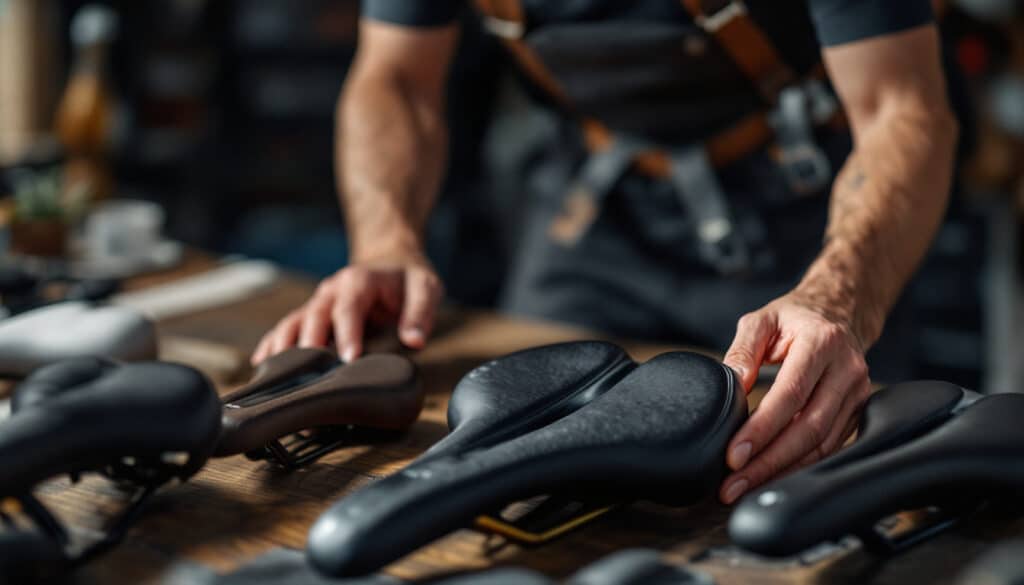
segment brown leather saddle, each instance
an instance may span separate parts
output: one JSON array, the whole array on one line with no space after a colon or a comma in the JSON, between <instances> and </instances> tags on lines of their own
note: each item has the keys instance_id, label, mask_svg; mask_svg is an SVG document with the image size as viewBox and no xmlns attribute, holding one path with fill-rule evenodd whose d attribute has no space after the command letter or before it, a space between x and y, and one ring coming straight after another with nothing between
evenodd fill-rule
<instances>
[{"instance_id":1,"label":"brown leather saddle","mask_svg":"<svg viewBox=\"0 0 1024 585\"><path fill-rule=\"evenodd\" d=\"M253 460L268 459L288 468L303 466L343 444L374 442L406 429L417 419L422 408L424 396L415 365L407 358L392 354L372 354L343 365L333 353L323 349L297 348L279 354L260 364L249 383L223 397L223 432L215 452L220 457L244 453Z\"/></svg>"}]
</instances>

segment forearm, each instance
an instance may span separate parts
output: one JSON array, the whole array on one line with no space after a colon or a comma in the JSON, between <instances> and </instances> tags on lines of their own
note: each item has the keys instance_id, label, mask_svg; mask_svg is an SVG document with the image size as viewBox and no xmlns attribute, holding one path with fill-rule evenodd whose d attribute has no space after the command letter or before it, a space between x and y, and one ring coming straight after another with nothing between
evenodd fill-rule
<instances>
[{"instance_id":1,"label":"forearm","mask_svg":"<svg viewBox=\"0 0 1024 585\"><path fill-rule=\"evenodd\" d=\"M434 205L446 165L447 131L440 100L417 95L402 84L401 76L385 74L358 75L347 87L339 103L336 133L336 164L339 196L345 215L353 259L366 259L394 253L408 253L421 251L427 219Z\"/></svg>"},{"instance_id":2,"label":"forearm","mask_svg":"<svg viewBox=\"0 0 1024 585\"><path fill-rule=\"evenodd\" d=\"M898 103L882 107L859 132L854 151L835 182L823 250L796 289L817 307L828 307L829 316L849 325L865 349L878 339L887 315L930 245L943 217L949 198L957 132L956 122L944 105L932 108L916 103Z\"/></svg>"}]
</instances>

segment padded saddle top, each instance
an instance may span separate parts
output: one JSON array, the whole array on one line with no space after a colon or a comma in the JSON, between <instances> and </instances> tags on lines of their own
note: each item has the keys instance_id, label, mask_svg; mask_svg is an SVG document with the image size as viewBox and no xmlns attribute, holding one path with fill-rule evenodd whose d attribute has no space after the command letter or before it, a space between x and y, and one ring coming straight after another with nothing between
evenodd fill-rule
<instances>
[{"instance_id":1,"label":"padded saddle top","mask_svg":"<svg viewBox=\"0 0 1024 585\"><path fill-rule=\"evenodd\" d=\"M85 356L98 356L125 361L155 360L157 351L155 326L146 317L131 309L112 306L95 306L82 302L64 302L43 307L0 321L0 374L22 376L41 366L67 359Z\"/></svg>"},{"instance_id":2,"label":"padded saddle top","mask_svg":"<svg viewBox=\"0 0 1024 585\"><path fill-rule=\"evenodd\" d=\"M1006 394L983 396L948 383L924 381L895 385L875 393L866 404L857 441L832 457L766 485L746 496L733 512L728 529L734 543L760 554L779 556L793 555L814 545L853 533L865 533L881 518L904 509L915 509L956 501L962 502L979 501L1007 489L1019 491L1024 487L1024 395Z\"/></svg>"},{"instance_id":3,"label":"padded saddle top","mask_svg":"<svg viewBox=\"0 0 1024 585\"><path fill-rule=\"evenodd\" d=\"M328 574L347 575L368 573L502 505L526 497L555 492L603 493L621 501L651 499L674 504L688 504L714 491L725 470L725 444L746 418L746 400L733 372L715 360L697 354L678 352L663 354L643 364L635 364L615 345L597 342L579 342L527 350L488 363L470 372L456 387L448 410L452 434L404 470L374 483L331 506L311 528L306 551L316 567Z\"/></svg>"},{"instance_id":4,"label":"padded saddle top","mask_svg":"<svg viewBox=\"0 0 1024 585\"><path fill-rule=\"evenodd\" d=\"M421 410L424 397L414 364L405 357L389 354L371 354L343 366L331 352L321 349L291 349L260 363L248 384L224 397L223 432L215 453L218 457L253 451L283 436L312 427L347 425L386 430L400 430L408 427L416 420Z\"/></svg>"},{"instance_id":5,"label":"padded saddle top","mask_svg":"<svg viewBox=\"0 0 1024 585\"><path fill-rule=\"evenodd\" d=\"M186 479L205 463L220 430L220 403L209 381L196 371L185 366L167 363L151 362L123 365L99 358L77 358L37 370L16 388L11 401L12 416L0 423L0 497L21 495L43 480L61 474L87 471L119 469L124 479L135 475L124 459L134 460L140 471L150 465L165 471L167 475ZM188 455L179 465L170 466L165 459L168 454Z\"/></svg>"}]
</instances>

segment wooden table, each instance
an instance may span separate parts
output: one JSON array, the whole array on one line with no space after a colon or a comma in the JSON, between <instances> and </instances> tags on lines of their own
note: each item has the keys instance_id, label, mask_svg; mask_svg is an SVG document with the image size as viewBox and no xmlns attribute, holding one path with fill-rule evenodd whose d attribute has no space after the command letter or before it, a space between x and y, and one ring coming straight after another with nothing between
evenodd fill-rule
<instances>
[{"instance_id":1,"label":"wooden table","mask_svg":"<svg viewBox=\"0 0 1024 585\"><path fill-rule=\"evenodd\" d=\"M594 336L586 332L556 325L518 321L488 313L448 310L428 348L416 355L428 393L425 410L416 426L397 442L370 447L354 447L336 451L303 470L287 474L240 456L212 461L188 483L168 487L156 496L142 519L121 546L80 572L86 583L157 583L173 563L187 559L224 572L275 547L303 548L309 526L328 505L350 491L397 470L446 433L445 415L448 393L462 375L485 360L523 347ZM559 578L611 552L627 547L649 547L664 551L673 561L690 562L714 575L720 585L756 583L945 583L986 546L1010 535L1024 533L1024 522L999 514L982 515L894 559L882 562L859 550L838 554L812 565L761 562L728 552L724 526L729 510L713 502L687 509L672 509L643 502L619 509L542 547L496 546L495 539L467 529L436 542L388 568L388 572L403 578L418 578L502 564L524 565ZM279 317L302 302L312 289L312 282L288 277L273 289L243 303L159 323L160 335L189 337L227 345L248 356L260 337ZM78 529L91 529L120 502L117 490L96 477L72 486L60 479L44 487L44 497ZM210 261L195 256L175 272L132 281L131 286L142 287L210 267ZM635 358L644 360L670 347L639 343L623 343Z\"/></svg>"}]
</instances>

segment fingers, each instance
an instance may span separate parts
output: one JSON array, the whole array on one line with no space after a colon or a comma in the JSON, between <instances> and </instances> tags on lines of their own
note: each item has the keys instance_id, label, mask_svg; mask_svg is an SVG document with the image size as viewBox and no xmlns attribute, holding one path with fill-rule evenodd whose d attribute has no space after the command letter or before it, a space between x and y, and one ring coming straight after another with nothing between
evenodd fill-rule
<instances>
[{"instance_id":1,"label":"fingers","mask_svg":"<svg viewBox=\"0 0 1024 585\"><path fill-rule=\"evenodd\" d=\"M756 381L759 369L764 360L765 354L772 340L776 333L777 325L774 313L760 311L745 315L738 321L736 335L723 361L737 372L745 390L749 392Z\"/></svg>"},{"instance_id":2,"label":"fingers","mask_svg":"<svg viewBox=\"0 0 1024 585\"><path fill-rule=\"evenodd\" d=\"M853 383L852 372L845 368L835 367L827 370L817 385L810 400L775 440L771 441L765 449L740 470L734 473L724 481L720 496L724 502L731 503L747 491L762 484L769 479L784 471L811 454L819 459L830 452L827 443L834 431L834 426L840 426L836 434L846 427L846 420L838 421L837 416Z\"/></svg>"},{"instance_id":3,"label":"fingers","mask_svg":"<svg viewBox=\"0 0 1024 585\"><path fill-rule=\"evenodd\" d=\"M301 347L324 347L327 343L331 325L331 309L335 299L332 289L322 284L316 293L304 307L297 344Z\"/></svg>"},{"instance_id":4,"label":"fingers","mask_svg":"<svg viewBox=\"0 0 1024 585\"><path fill-rule=\"evenodd\" d=\"M869 378L865 377L855 383L851 389L847 392L828 437L824 441L820 449L808 453L796 466L801 467L811 464L838 451L854 433L859 425L861 413L865 402L871 394L871 383Z\"/></svg>"},{"instance_id":5,"label":"fingers","mask_svg":"<svg viewBox=\"0 0 1024 585\"><path fill-rule=\"evenodd\" d=\"M806 338L800 338L794 342L780 369L775 381L758 408L731 441L727 459L728 465L734 470L741 469L787 426L797 412L803 409L830 359L822 347Z\"/></svg>"},{"instance_id":6,"label":"fingers","mask_svg":"<svg viewBox=\"0 0 1024 585\"><path fill-rule=\"evenodd\" d=\"M411 348L418 349L424 346L433 326L437 307L443 294L443 288L438 277L428 270L418 269L407 271L405 279L405 299L399 323L398 332L402 343Z\"/></svg>"},{"instance_id":7,"label":"fingers","mask_svg":"<svg viewBox=\"0 0 1024 585\"><path fill-rule=\"evenodd\" d=\"M301 327L302 311L297 309L281 320L271 331L266 334L259 344L251 359L253 365L294 345Z\"/></svg>"},{"instance_id":8,"label":"fingers","mask_svg":"<svg viewBox=\"0 0 1024 585\"><path fill-rule=\"evenodd\" d=\"M338 354L344 362L350 362L363 353L363 338L368 314L373 306L377 289L380 285L369 272L359 269L352 269L340 274L336 299L331 314Z\"/></svg>"}]
</instances>

